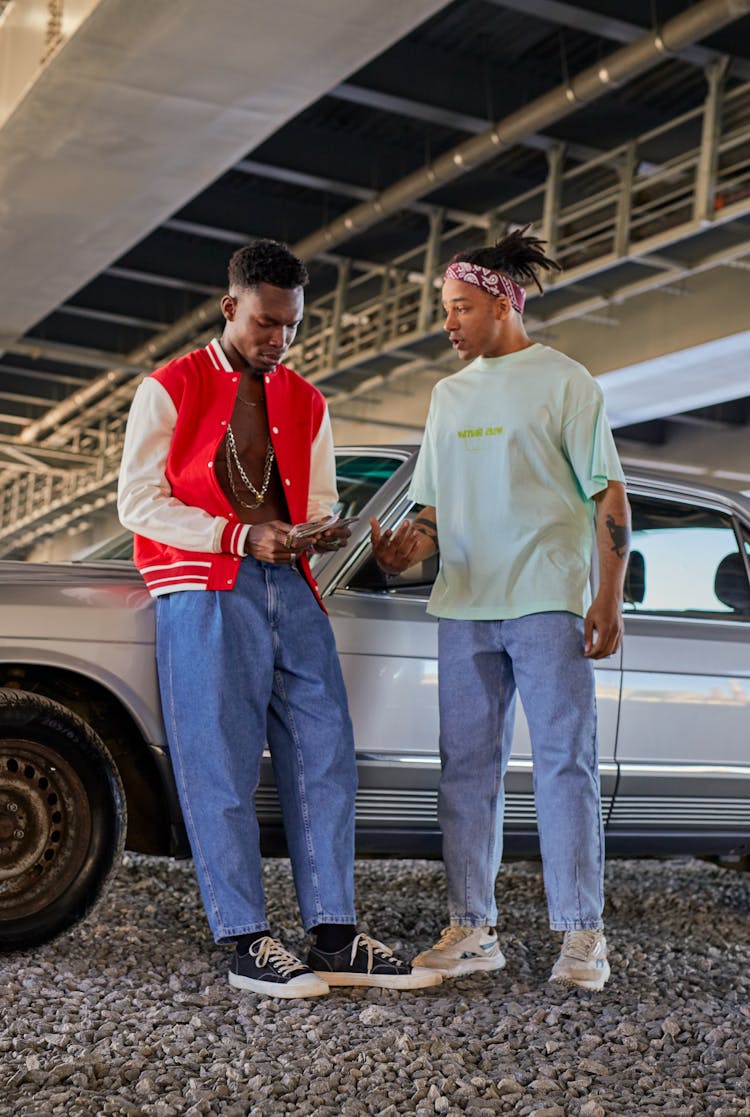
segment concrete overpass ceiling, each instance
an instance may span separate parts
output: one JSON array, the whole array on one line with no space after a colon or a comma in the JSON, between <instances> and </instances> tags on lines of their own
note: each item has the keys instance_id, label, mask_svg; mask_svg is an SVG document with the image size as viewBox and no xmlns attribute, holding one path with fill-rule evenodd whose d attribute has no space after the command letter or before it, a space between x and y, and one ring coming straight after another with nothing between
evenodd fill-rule
<instances>
[{"instance_id":1,"label":"concrete overpass ceiling","mask_svg":"<svg viewBox=\"0 0 750 1117\"><path fill-rule=\"evenodd\" d=\"M278 0L264 24L257 24L244 0L167 5L179 18L143 0L78 0L94 9L68 42L61 42L0 130L0 245L6 260L0 314L0 522L5 490L19 481L1 447L15 442L48 466L54 452L69 465L103 453L113 462L130 393L139 374L218 329L217 307L229 252L253 236L279 236L304 252L311 272L307 334L300 340L299 363L342 413L375 424L405 413L404 400L453 368L440 337L437 294L425 282L457 248L528 221L550 238L566 266L562 279L528 304L531 328L604 374L662 358L658 341L637 351L630 322L650 301L667 347L676 348L684 330L696 346L743 333L742 292L750 250L750 5L743 0L482 0L405 0L397 6L366 0L328 0L312 7L297 0ZM720 286L725 310L697 332L695 305ZM10 16L35 0L0 1L0 56ZM665 382L658 399L679 413L679 390ZM421 174L448 164L456 171L412 188ZM96 78L84 89L73 81L83 63ZM635 186L631 212L623 211L627 175ZM145 101L136 92L161 60ZM715 127L707 129L705 107L712 88ZM419 427L414 404L403 429ZM62 129L56 96L67 115Z\"/></svg>"},{"instance_id":2,"label":"concrete overpass ceiling","mask_svg":"<svg viewBox=\"0 0 750 1117\"><path fill-rule=\"evenodd\" d=\"M146 0L16 0L5 8L0 33L0 175L5 219L0 224L0 250L12 262L16 285L5 301L3 324L12 331L24 328L94 275L322 93L441 6L441 0L405 0L396 13L373 0L327 0L324 5L308 5L299 0L278 0L267 6L249 5L243 0L186 0L159 5Z\"/></svg>"}]
</instances>

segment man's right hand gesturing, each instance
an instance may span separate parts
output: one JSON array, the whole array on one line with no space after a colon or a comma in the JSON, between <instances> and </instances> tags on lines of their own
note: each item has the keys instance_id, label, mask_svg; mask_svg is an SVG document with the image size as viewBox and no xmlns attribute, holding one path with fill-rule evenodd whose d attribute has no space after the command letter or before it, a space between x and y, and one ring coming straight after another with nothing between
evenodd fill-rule
<instances>
[{"instance_id":1,"label":"man's right hand gesturing","mask_svg":"<svg viewBox=\"0 0 750 1117\"><path fill-rule=\"evenodd\" d=\"M434 517L426 518L423 511L413 524L407 520L402 521L396 530L387 529L381 532L380 524L376 518L371 518L371 540L374 556L381 569L387 574L399 574L413 564L435 553L437 549L437 539L434 521Z\"/></svg>"}]
</instances>

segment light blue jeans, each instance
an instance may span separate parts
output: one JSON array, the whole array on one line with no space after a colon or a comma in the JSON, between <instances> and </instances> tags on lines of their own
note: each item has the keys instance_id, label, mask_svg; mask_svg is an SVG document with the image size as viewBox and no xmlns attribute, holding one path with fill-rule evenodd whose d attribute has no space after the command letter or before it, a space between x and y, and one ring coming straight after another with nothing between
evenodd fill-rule
<instances>
[{"instance_id":1,"label":"light blue jeans","mask_svg":"<svg viewBox=\"0 0 750 1117\"><path fill-rule=\"evenodd\" d=\"M594 674L592 662L583 656L583 621L567 612L552 612L499 621L439 620L439 669L441 776L438 809L447 879L450 923L465 926L493 926L496 922L495 882L502 859L505 772L511 752L516 694L520 694L529 725L533 757L534 791L550 925L555 930L602 928L604 848L598 768Z\"/></svg>"},{"instance_id":2,"label":"light blue jeans","mask_svg":"<svg viewBox=\"0 0 750 1117\"><path fill-rule=\"evenodd\" d=\"M353 735L341 671L330 623L300 573L290 566L261 563L250 557L244 559L233 591L182 591L157 598L157 662L163 712L177 786L209 924L217 943L267 928L255 796L266 739L270 749L299 905L305 930L321 923L354 923L353 877L356 770Z\"/></svg>"}]
</instances>

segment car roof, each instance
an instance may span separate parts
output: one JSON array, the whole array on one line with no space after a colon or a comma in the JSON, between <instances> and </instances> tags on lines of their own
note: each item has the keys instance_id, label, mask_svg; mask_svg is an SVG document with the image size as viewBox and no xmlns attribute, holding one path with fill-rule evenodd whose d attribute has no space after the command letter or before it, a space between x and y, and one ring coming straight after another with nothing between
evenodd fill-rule
<instances>
[{"instance_id":1,"label":"car roof","mask_svg":"<svg viewBox=\"0 0 750 1117\"><path fill-rule=\"evenodd\" d=\"M750 521L750 498L743 493L718 486L694 476L664 471L628 466L624 471L630 489L643 493L652 491L661 495L672 495L678 498L708 498L738 513L745 519Z\"/></svg>"}]
</instances>

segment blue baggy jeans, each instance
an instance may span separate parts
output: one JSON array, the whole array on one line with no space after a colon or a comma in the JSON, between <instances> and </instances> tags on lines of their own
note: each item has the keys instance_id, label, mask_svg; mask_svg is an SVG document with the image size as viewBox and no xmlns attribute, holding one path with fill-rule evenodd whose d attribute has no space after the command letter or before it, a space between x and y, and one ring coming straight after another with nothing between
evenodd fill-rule
<instances>
[{"instance_id":1,"label":"blue baggy jeans","mask_svg":"<svg viewBox=\"0 0 750 1117\"><path fill-rule=\"evenodd\" d=\"M330 623L301 574L291 566L265 563L243 558L235 588L230 591L182 591L157 598L157 663L162 706L176 782L209 925L217 943L268 928L262 881L262 867L254 795L259 782L262 753L268 741L304 930L321 923L354 923L353 873L356 770L353 734L341 671Z\"/></svg>"},{"instance_id":2,"label":"blue baggy jeans","mask_svg":"<svg viewBox=\"0 0 750 1117\"><path fill-rule=\"evenodd\" d=\"M497 919L495 884L502 858L504 795L503 783L512 743L516 690L520 694L529 726L533 757L534 791L550 925L555 930L602 928L604 847L598 767L597 730L593 663L583 655L583 621L568 612L549 612L509 620L473 621L439 619L439 673L441 776L438 809L447 879L450 923L467 926L493 926Z\"/></svg>"}]
</instances>

